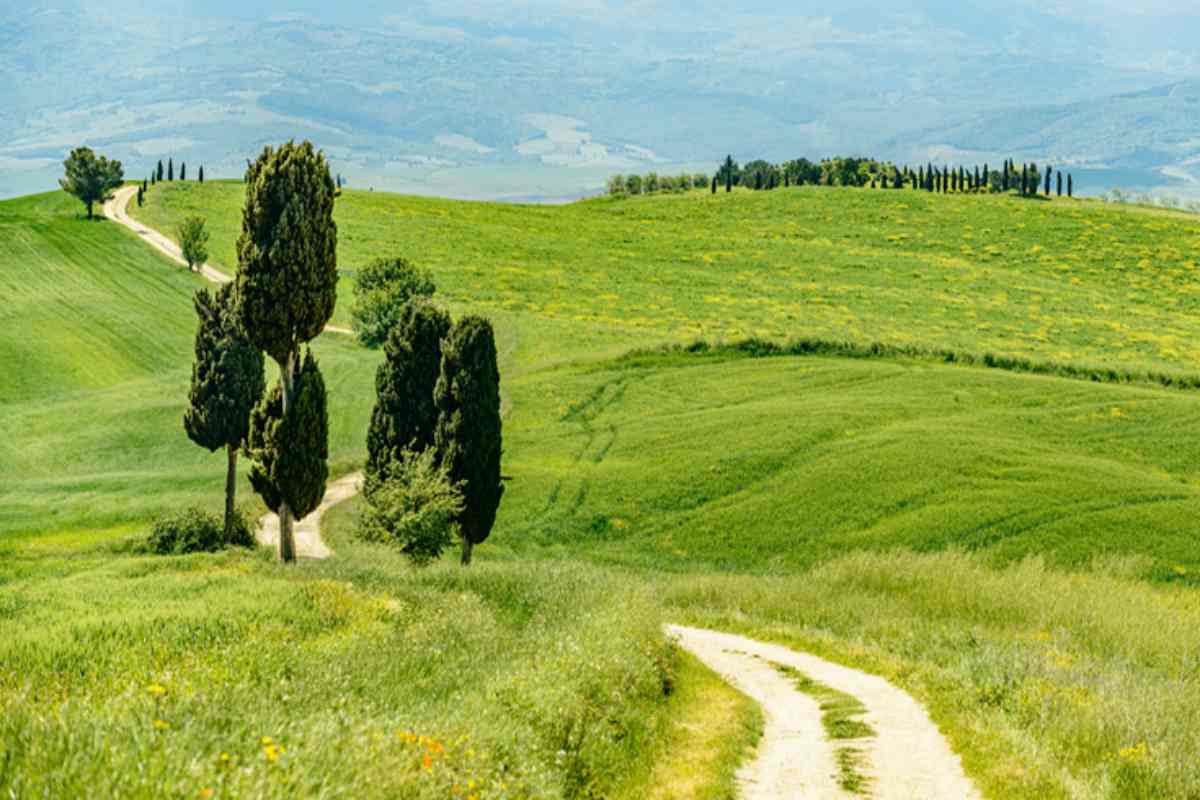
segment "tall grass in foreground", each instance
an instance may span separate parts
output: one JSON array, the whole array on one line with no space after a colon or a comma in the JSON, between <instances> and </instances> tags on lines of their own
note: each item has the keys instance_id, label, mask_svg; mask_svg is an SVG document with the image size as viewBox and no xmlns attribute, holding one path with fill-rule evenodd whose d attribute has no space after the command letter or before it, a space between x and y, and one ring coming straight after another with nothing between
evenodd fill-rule
<instances>
[{"instance_id":1,"label":"tall grass in foreground","mask_svg":"<svg viewBox=\"0 0 1200 800\"><path fill-rule=\"evenodd\" d=\"M647 587L587 566L528 562L412 570L382 549L365 548L340 554L336 561L284 569L257 554L241 553L161 558L129 557L107 549L58 557L9 552L0 571L0 793L6 796L241 797L578 797L606 793L653 742L674 659L661 634L662 617Z\"/></svg>"},{"instance_id":2,"label":"tall grass in foreground","mask_svg":"<svg viewBox=\"0 0 1200 800\"><path fill-rule=\"evenodd\" d=\"M1124 577L1143 568L1128 560L1098 561L1090 573L1071 574L1050 570L1036 558L996 571L967 554L948 552L933 555L859 553L820 566L805 574L783 578L721 576L670 578L661 583L663 600L679 621L736 631L796 646L885 675L924 700L963 758L966 768L990 797L1058 797L1183 798L1200 796L1200 595L1191 590L1155 587Z\"/></svg>"}]
</instances>

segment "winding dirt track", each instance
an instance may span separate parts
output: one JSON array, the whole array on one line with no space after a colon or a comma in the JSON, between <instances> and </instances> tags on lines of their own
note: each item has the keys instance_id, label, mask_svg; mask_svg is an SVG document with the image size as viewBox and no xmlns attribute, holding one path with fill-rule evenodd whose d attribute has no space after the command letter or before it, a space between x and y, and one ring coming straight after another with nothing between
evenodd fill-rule
<instances>
[{"instance_id":1,"label":"winding dirt track","mask_svg":"<svg viewBox=\"0 0 1200 800\"><path fill-rule=\"evenodd\" d=\"M853 743L864 754L860 771L867 777L869 797L879 800L976 800L982 796L963 771L961 764L920 703L882 678L829 662L808 654L730 634L672 625L666 630L685 649L762 706L766 724L757 754L738 771L739 793L744 800L841 800L857 797L839 786L835 744L826 737L818 702L801 691L773 665L788 665L812 679L858 699L868 710L862 718L877 735ZM295 524L294 533L298 556L321 559L333 555L320 536L322 514L360 492L362 473L354 473L330 483L319 509ZM126 210L137 186L120 189L103 207L106 217L132 230L145 242L180 265L187 266L176 243L129 217ZM265 545L278 546L279 526L277 515L267 514L261 519L257 538ZM229 283L231 277L206 263L200 272L213 283ZM327 325L327 331L349 334L347 329Z\"/></svg>"},{"instance_id":2,"label":"winding dirt track","mask_svg":"<svg viewBox=\"0 0 1200 800\"><path fill-rule=\"evenodd\" d=\"M877 800L974 800L981 796L923 707L906 693L878 677L787 648L725 633L670 625L667 630L685 648L730 683L762 706L766 724L756 757L742 767L737 777L743 800L842 799L857 797L839 786L835 743L829 740L822 725L822 713L816 700L802 692L773 665L789 665L809 678L858 699L868 709L861 719L873 728L876 736L851 743L864 755L860 772L867 778L868 796Z\"/></svg>"}]
</instances>

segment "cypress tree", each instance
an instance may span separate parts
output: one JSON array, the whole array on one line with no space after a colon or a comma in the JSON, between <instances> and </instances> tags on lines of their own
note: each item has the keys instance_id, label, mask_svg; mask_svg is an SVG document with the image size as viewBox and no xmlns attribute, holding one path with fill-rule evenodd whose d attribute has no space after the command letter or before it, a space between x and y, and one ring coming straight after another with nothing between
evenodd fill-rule
<instances>
[{"instance_id":1,"label":"cypress tree","mask_svg":"<svg viewBox=\"0 0 1200 800\"><path fill-rule=\"evenodd\" d=\"M790 185L790 178L789 173L785 170L783 173L784 187L789 189Z\"/></svg>"},{"instance_id":2,"label":"cypress tree","mask_svg":"<svg viewBox=\"0 0 1200 800\"><path fill-rule=\"evenodd\" d=\"M761 190L763 187L762 173L759 171L755 171L755 182L754 186L755 190Z\"/></svg>"},{"instance_id":3,"label":"cypress tree","mask_svg":"<svg viewBox=\"0 0 1200 800\"><path fill-rule=\"evenodd\" d=\"M988 188L990 179L989 167L986 162L983 169L983 179L981 184L983 188Z\"/></svg>"},{"instance_id":4,"label":"cypress tree","mask_svg":"<svg viewBox=\"0 0 1200 800\"><path fill-rule=\"evenodd\" d=\"M1010 185L1010 181L1008 165L1006 160L1002 176L1002 191L1006 193L1009 191Z\"/></svg>"},{"instance_id":5,"label":"cypress tree","mask_svg":"<svg viewBox=\"0 0 1200 800\"><path fill-rule=\"evenodd\" d=\"M227 458L225 497L225 530L227 538L232 531L236 485L237 454L248 436L251 413L261 398L265 388L264 359L262 353L247 340L237 324L234 314L231 284L225 284L214 295L204 288L196 292L193 302L199 319L194 348L195 354L188 405L183 420L186 433L193 442L213 452L225 447Z\"/></svg>"},{"instance_id":6,"label":"cypress tree","mask_svg":"<svg viewBox=\"0 0 1200 800\"><path fill-rule=\"evenodd\" d=\"M180 171L180 181L186 181L186 163L182 163Z\"/></svg>"},{"instance_id":7,"label":"cypress tree","mask_svg":"<svg viewBox=\"0 0 1200 800\"><path fill-rule=\"evenodd\" d=\"M168 164L167 178L168 182L174 181L173 159L169 159Z\"/></svg>"},{"instance_id":8,"label":"cypress tree","mask_svg":"<svg viewBox=\"0 0 1200 800\"><path fill-rule=\"evenodd\" d=\"M203 185L204 182L204 168L202 164L198 170L198 182Z\"/></svg>"},{"instance_id":9,"label":"cypress tree","mask_svg":"<svg viewBox=\"0 0 1200 800\"><path fill-rule=\"evenodd\" d=\"M285 388L282 381L252 410L246 448L253 462L249 476L251 484L267 506L280 516L281 555L285 551L284 538L288 540L286 561L295 559L290 515L285 535L284 526L285 516L294 512L299 519L316 509L324 496L328 471L328 422L326 388L312 352L307 350L301 368L293 377L288 404L285 409Z\"/></svg>"},{"instance_id":10,"label":"cypress tree","mask_svg":"<svg viewBox=\"0 0 1200 800\"><path fill-rule=\"evenodd\" d=\"M338 277L336 252L337 228L333 220L334 186L325 157L307 141L299 145L290 142L276 149L267 147L247 171L242 233L237 242L239 266L236 278L237 316L250 341L279 364L279 437L262 439L280 451L267 456L259 449L260 473L274 482L280 520L280 556L287 562L295 559L292 525L293 513L302 516L316 507L308 505L313 493L304 490L312 483L291 473L286 480L275 479L273 463L311 465L323 488L325 473L323 461L319 471L307 460L316 456L295 451L316 447L311 436L291 433L297 429L289 420L293 408L304 404L311 415L315 399L298 399L297 374L301 345L319 335L334 312Z\"/></svg>"},{"instance_id":11,"label":"cypress tree","mask_svg":"<svg viewBox=\"0 0 1200 800\"><path fill-rule=\"evenodd\" d=\"M385 359L377 369L375 383L377 397L367 436L367 460L366 473L369 481L385 477L390 465L399 460L403 451L420 452L433 446L438 415L434 394L441 367L441 342L450 333L451 321L448 314L424 299L414 299L406 303L399 322L393 327L384 345Z\"/></svg>"},{"instance_id":12,"label":"cypress tree","mask_svg":"<svg viewBox=\"0 0 1200 800\"><path fill-rule=\"evenodd\" d=\"M1028 164L1023 164L1021 184L1021 192L1022 196L1026 196L1028 193Z\"/></svg>"},{"instance_id":13,"label":"cypress tree","mask_svg":"<svg viewBox=\"0 0 1200 800\"><path fill-rule=\"evenodd\" d=\"M1052 167L1048 166L1047 165L1044 186L1044 190L1045 196L1049 197L1051 194L1051 183L1052 175L1054 171Z\"/></svg>"},{"instance_id":14,"label":"cypress tree","mask_svg":"<svg viewBox=\"0 0 1200 800\"><path fill-rule=\"evenodd\" d=\"M718 179L714 173L711 183L711 191L714 195L717 193Z\"/></svg>"},{"instance_id":15,"label":"cypress tree","mask_svg":"<svg viewBox=\"0 0 1200 800\"><path fill-rule=\"evenodd\" d=\"M1063 193L1063 175L1060 169L1057 174L1057 180L1056 193L1058 197L1061 197Z\"/></svg>"},{"instance_id":16,"label":"cypress tree","mask_svg":"<svg viewBox=\"0 0 1200 800\"><path fill-rule=\"evenodd\" d=\"M736 169L736 165L731 155L728 154L722 168L725 174L725 189L727 193L732 191L732 187L734 179L734 173Z\"/></svg>"},{"instance_id":17,"label":"cypress tree","mask_svg":"<svg viewBox=\"0 0 1200 800\"><path fill-rule=\"evenodd\" d=\"M1067 184L1067 192L1069 198L1073 198L1073 176L1069 174Z\"/></svg>"},{"instance_id":18,"label":"cypress tree","mask_svg":"<svg viewBox=\"0 0 1200 800\"><path fill-rule=\"evenodd\" d=\"M501 477L502 443L498 370L493 330L489 320L469 315L458 322L444 341L441 368L435 392L439 417L434 439L440 465L446 468L451 479L464 487L464 508L458 520L462 539L462 564L470 564L473 546L484 542L490 533L504 489Z\"/></svg>"},{"instance_id":19,"label":"cypress tree","mask_svg":"<svg viewBox=\"0 0 1200 800\"><path fill-rule=\"evenodd\" d=\"M141 186L139 186L137 192L137 204L139 208L143 206L144 200L144 188Z\"/></svg>"},{"instance_id":20,"label":"cypress tree","mask_svg":"<svg viewBox=\"0 0 1200 800\"><path fill-rule=\"evenodd\" d=\"M160 182L164 180L164 171L163 164L160 159L157 164L157 181Z\"/></svg>"}]
</instances>

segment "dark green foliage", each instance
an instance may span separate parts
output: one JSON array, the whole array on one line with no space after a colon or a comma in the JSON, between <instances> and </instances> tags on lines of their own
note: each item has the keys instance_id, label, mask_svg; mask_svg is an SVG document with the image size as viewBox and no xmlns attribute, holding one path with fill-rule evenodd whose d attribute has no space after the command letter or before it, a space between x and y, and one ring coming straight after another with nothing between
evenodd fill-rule
<instances>
[{"instance_id":1,"label":"dark green foliage","mask_svg":"<svg viewBox=\"0 0 1200 800\"><path fill-rule=\"evenodd\" d=\"M148 190L149 186L149 182L148 179L144 179L142 184L142 188L143 192Z\"/></svg>"},{"instance_id":2,"label":"dark green foliage","mask_svg":"<svg viewBox=\"0 0 1200 800\"><path fill-rule=\"evenodd\" d=\"M1022 169L1021 190L1022 197L1028 194L1029 178L1028 165L1024 164Z\"/></svg>"},{"instance_id":3,"label":"dark green foliage","mask_svg":"<svg viewBox=\"0 0 1200 800\"><path fill-rule=\"evenodd\" d=\"M199 320L194 347L195 356L188 407L184 416L184 425L189 437L199 445L213 451L226 446L240 447L247 436L250 412L260 400L265 388L264 359L262 353L247 340L237 322L233 307L232 284L225 284L214 295L206 289L199 289L194 296L194 306Z\"/></svg>"},{"instance_id":4,"label":"dark green foliage","mask_svg":"<svg viewBox=\"0 0 1200 800\"><path fill-rule=\"evenodd\" d=\"M226 283L213 295L203 288L195 293L194 302L199 321L194 348L195 354L188 405L183 420L186 433L192 441L212 452L224 447L227 452L225 522L227 530L233 525L237 453L247 438L251 412L262 397L265 387L264 359L262 353L247 341L236 321L233 307L232 286Z\"/></svg>"},{"instance_id":5,"label":"dark green foliage","mask_svg":"<svg viewBox=\"0 0 1200 800\"><path fill-rule=\"evenodd\" d=\"M163 164L160 159L157 164L156 177L157 181L160 182L164 180L164 168Z\"/></svg>"},{"instance_id":6,"label":"dark green foliage","mask_svg":"<svg viewBox=\"0 0 1200 800\"><path fill-rule=\"evenodd\" d=\"M205 220L198 216L188 216L180 223L177 234L182 256L187 263L189 270L194 270L206 263L208 256L207 247L210 236L205 226Z\"/></svg>"},{"instance_id":7,"label":"dark green foliage","mask_svg":"<svg viewBox=\"0 0 1200 800\"><path fill-rule=\"evenodd\" d=\"M167 172L167 181L169 182L174 180L174 176L173 159L169 159L168 163Z\"/></svg>"},{"instance_id":8,"label":"dark green foliage","mask_svg":"<svg viewBox=\"0 0 1200 800\"><path fill-rule=\"evenodd\" d=\"M711 186L711 193L715 195L717 191L718 183L718 179L715 174L712 179Z\"/></svg>"},{"instance_id":9,"label":"dark green foliage","mask_svg":"<svg viewBox=\"0 0 1200 800\"><path fill-rule=\"evenodd\" d=\"M717 172L717 177L724 182L726 191L730 192L739 175L739 166L729 154Z\"/></svg>"},{"instance_id":10,"label":"dark green foliage","mask_svg":"<svg viewBox=\"0 0 1200 800\"><path fill-rule=\"evenodd\" d=\"M462 562L469 564L473 546L486 540L492 528L504 489L500 473L502 445L499 386L500 379L492 325L487 319L468 315L453 327L443 345L441 370L434 393L439 414L435 442L439 463L445 466L452 481L463 486L464 508L458 520L463 544Z\"/></svg>"},{"instance_id":11,"label":"dark green foliage","mask_svg":"<svg viewBox=\"0 0 1200 800\"><path fill-rule=\"evenodd\" d=\"M1063 194L1063 174L1060 170L1057 174L1056 194L1060 198Z\"/></svg>"},{"instance_id":12,"label":"dark green foliage","mask_svg":"<svg viewBox=\"0 0 1200 800\"><path fill-rule=\"evenodd\" d=\"M186 163L182 163L180 170L180 180L185 182L186 178Z\"/></svg>"},{"instance_id":13,"label":"dark green foliage","mask_svg":"<svg viewBox=\"0 0 1200 800\"><path fill-rule=\"evenodd\" d=\"M368 461L367 476L378 476L406 450L419 452L434 446L438 415L434 394L441 369L442 355L441 341L450 333L451 322L448 314L429 303L418 300L408 303L404 308L399 323L392 329L385 345L385 358L376 371L376 404L373 410L367 438Z\"/></svg>"},{"instance_id":14,"label":"dark green foliage","mask_svg":"<svg viewBox=\"0 0 1200 800\"><path fill-rule=\"evenodd\" d=\"M982 186L986 189L989 185L990 177L989 166L986 162L983 169L983 179Z\"/></svg>"},{"instance_id":15,"label":"dark green foliage","mask_svg":"<svg viewBox=\"0 0 1200 800\"><path fill-rule=\"evenodd\" d=\"M145 547L151 552L163 555L177 555L201 552L216 552L231 546L251 547L255 545L253 525L242 512L234 512L231 526L224 528L218 518L198 508L192 508L162 517L155 521Z\"/></svg>"},{"instance_id":16,"label":"dark green foliage","mask_svg":"<svg viewBox=\"0 0 1200 800\"><path fill-rule=\"evenodd\" d=\"M338 276L336 256L337 229L332 217L335 190L325 158L308 142L298 145L290 142L276 149L267 147L246 173L246 196L242 232L237 243L239 266L237 277L238 316L251 341L284 368L293 365L299 345L319 335L334 312Z\"/></svg>"},{"instance_id":17,"label":"dark green foliage","mask_svg":"<svg viewBox=\"0 0 1200 800\"><path fill-rule=\"evenodd\" d=\"M324 380L311 353L307 352L294 384L292 401L285 416L283 412L283 386L279 382L252 412L246 450L254 462L249 476L252 486L271 510L278 513L283 502L298 519L315 510L323 499L328 473L328 418Z\"/></svg>"},{"instance_id":18,"label":"dark green foliage","mask_svg":"<svg viewBox=\"0 0 1200 800\"><path fill-rule=\"evenodd\" d=\"M137 203L138 207L142 207L144 203L144 191L143 187L139 186L137 192Z\"/></svg>"},{"instance_id":19,"label":"dark green foliage","mask_svg":"<svg viewBox=\"0 0 1200 800\"><path fill-rule=\"evenodd\" d=\"M204 183L204 168L202 164L198 170L198 182L202 184Z\"/></svg>"},{"instance_id":20,"label":"dark green foliage","mask_svg":"<svg viewBox=\"0 0 1200 800\"><path fill-rule=\"evenodd\" d=\"M1069 198L1073 197L1073 176L1069 174L1067 181L1067 193Z\"/></svg>"},{"instance_id":21,"label":"dark green foliage","mask_svg":"<svg viewBox=\"0 0 1200 800\"><path fill-rule=\"evenodd\" d=\"M59 182L62 189L80 200L86 206L88 219L93 219L93 203L106 201L112 191L120 187L123 181L123 169L120 161L110 160L103 156L97 157L91 149L86 147L80 147L73 150L63 163L65 175Z\"/></svg>"},{"instance_id":22,"label":"dark green foliage","mask_svg":"<svg viewBox=\"0 0 1200 800\"><path fill-rule=\"evenodd\" d=\"M399 321L409 299L432 297L436 290L430 273L417 267L401 257L376 260L357 272L354 290L354 304L351 312L355 331L361 344L371 348L379 348L387 340L390 332Z\"/></svg>"}]
</instances>

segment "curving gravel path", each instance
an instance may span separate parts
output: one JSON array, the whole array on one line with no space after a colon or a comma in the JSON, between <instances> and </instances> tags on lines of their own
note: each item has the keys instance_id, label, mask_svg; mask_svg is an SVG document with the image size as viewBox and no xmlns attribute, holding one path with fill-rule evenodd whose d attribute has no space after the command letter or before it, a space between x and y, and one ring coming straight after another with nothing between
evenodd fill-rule
<instances>
[{"instance_id":1,"label":"curving gravel path","mask_svg":"<svg viewBox=\"0 0 1200 800\"><path fill-rule=\"evenodd\" d=\"M802 692L773 665L787 665L813 680L858 699L867 709L861 720L876 731L872 738L855 740L852 745L864 754L860 771L867 779L867 796L879 800L973 800L982 797L963 770L959 760L919 702L884 679L787 648L725 633L672 625L667 630L685 648L730 683L762 706L766 724L757 755L738 772L742 800L833 799L857 798L839 785L834 743L829 740L821 723L822 713L817 701Z\"/></svg>"},{"instance_id":2,"label":"curving gravel path","mask_svg":"<svg viewBox=\"0 0 1200 800\"><path fill-rule=\"evenodd\" d=\"M293 524L293 533L297 556L318 559L328 558L332 553L321 537L320 526L323 515L331 508L355 496L361 490L362 473L355 473L343 477L327 485L326 493L319 507L307 516ZM280 529L278 515L269 512L260 519L257 535L259 543L278 549Z\"/></svg>"}]
</instances>

